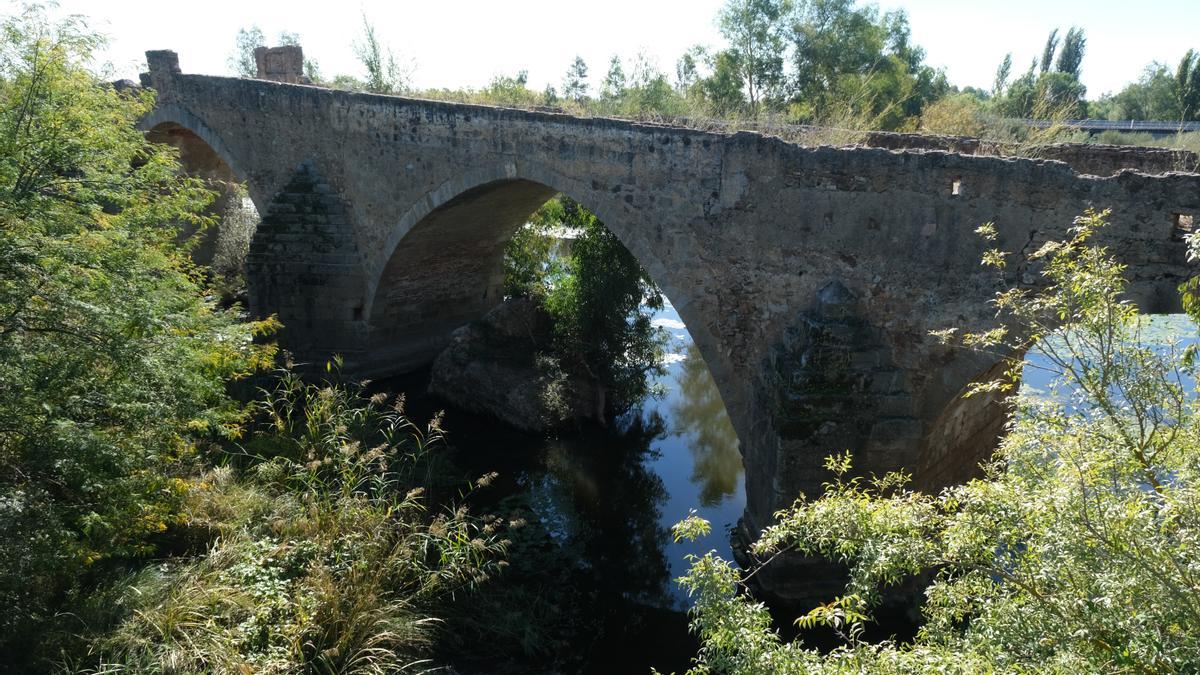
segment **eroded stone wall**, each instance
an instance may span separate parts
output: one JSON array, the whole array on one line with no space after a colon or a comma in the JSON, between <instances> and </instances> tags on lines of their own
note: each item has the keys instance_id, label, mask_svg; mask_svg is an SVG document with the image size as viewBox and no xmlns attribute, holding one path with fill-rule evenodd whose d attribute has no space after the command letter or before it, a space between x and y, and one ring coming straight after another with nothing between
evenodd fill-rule
<instances>
[{"instance_id":1,"label":"eroded stone wall","mask_svg":"<svg viewBox=\"0 0 1200 675\"><path fill-rule=\"evenodd\" d=\"M962 136L882 132L868 132L864 140L865 146L896 150L927 150L949 152L960 154L1020 157L1023 153L1034 152L1036 159L1065 162L1078 173L1099 176L1110 176L1125 170L1157 175L1172 172L1195 172L1200 169L1200 155L1194 152L1178 149L1075 143L1050 144L1032 149L1023 149L1018 146Z\"/></svg>"},{"instance_id":2,"label":"eroded stone wall","mask_svg":"<svg viewBox=\"0 0 1200 675\"><path fill-rule=\"evenodd\" d=\"M996 365L992 359L938 345L930 329L986 330L996 320L987 300L1005 284L1037 284L1036 270L1014 263L1002 279L978 263L985 246L973 230L994 221L1001 246L1020 255L1066 233L1074 217L1087 208L1113 208L1112 225L1099 236L1129 267L1132 297L1152 312L1176 307L1175 288L1189 273L1175 215L1200 213L1200 176L1192 174L1085 176L1064 163L930 151L891 151L879 148L807 148L751 133L721 134L603 119L328 91L313 87L180 74L168 57L157 52L144 82L160 92L154 123L173 118L203 138L246 180L256 204L269 205L255 255L250 308L258 314L277 313L288 327L287 342L314 363L335 352L349 355L347 366L380 373L406 364L407 354L436 353L456 324L481 315L498 301L496 271L504 243L527 211L561 190L597 214L643 264L677 308L711 370L738 434L747 470L748 524L757 529L800 493L814 494L825 477L820 468L825 455L849 449L865 473L901 467L928 472L930 489L963 473L949 468L987 454L998 407L974 409L957 403L964 386ZM292 221L284 205L306 206L313 194L323 195ZM301 173L311 185L296 196Z\"/></svg>"}]
</instances>

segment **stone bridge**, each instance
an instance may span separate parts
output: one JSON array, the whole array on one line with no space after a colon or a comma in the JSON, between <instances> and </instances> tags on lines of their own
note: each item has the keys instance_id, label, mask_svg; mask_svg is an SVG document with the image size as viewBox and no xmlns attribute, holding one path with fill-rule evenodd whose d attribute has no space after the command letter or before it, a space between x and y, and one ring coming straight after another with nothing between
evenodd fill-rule
<instances>
[{"instance_id":1,"label":"stone bridge","mask_svg":"<svg viewBox=\"0 0 1200 675\"><path fill-rule=\"evenodd\" d=\"M1181 233L1200 210L1200 174L1086 176L1060 162L865 148L804 147L753 133L720 134L648 124L353 93L288 83L181 74L174 52L149 52L144 84L158 91L158 105L143 123L153 137L181 146L185 163L202 173L223 172L245 183L263 218L247 259L251 312L278 315L286 326L279 340L300 358L316 362L341 353L350 372L377 377L424 365L445 345L450 332L501 302L502 248L531 212L560 191L594 211L640 261L676 307L709 367L739 436L746 472L750 528L768 523L774 510L820 488L824 456L849 448L864 472L908 468L927 489L962 480L994 446L1004 419L1003 401L960 397L968 384L993 372L995 359L938 345L928 331L952 326L979 330L996 322L988 302L1002 282L979 262L985 244L973 232L982 222L994 220L1004 249L1028 253L1049 238L1063 238L1074 217L1088 208L1113 208L1112 224L1101 236L1128 266L1132 297L1150 313L1176 310L1178 285L1188 273ZM1016 263L1004 283L1035 283L1031 270Z\"/></svg>"}]
</instances>

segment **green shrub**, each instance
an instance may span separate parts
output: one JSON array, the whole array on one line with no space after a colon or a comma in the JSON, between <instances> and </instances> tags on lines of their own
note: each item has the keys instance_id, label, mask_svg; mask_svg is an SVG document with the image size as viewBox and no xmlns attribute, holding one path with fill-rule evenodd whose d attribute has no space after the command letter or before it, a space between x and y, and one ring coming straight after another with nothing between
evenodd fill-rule
<instances>
[{"instance_id":1,"label":"green shrub","mask_svg":"<svg viewBox=\"0 0 1200 675\"><path fill-rule=\"evenodd\" d=\"M0 660L37 657L37 646L56 647L40 639L81 585L110 566L154 550L154 539L180 519L188 485L179 477L193 461L197 442L235 434L242 413L225 395L225 383L271 361L271 349L253 346L252 336L270 328L270 323L242 324L207 301L184 251L173 244L177 223L207 225L199 215L213 196L197 181L181 177L172 150L148 144L135 124L153 105L152 93L120 91L100 81L84 68L101 42L75 21L52 26L33 8L0 24L0 532Z\"/></svg>"},{"instance_id":2,"label":"green shrub","mask_svg":"<svg viewBox=\"0 0 1200 675\"><path fill-rule=\"evenodd\" d=\"M176 559L140 572L128 583L126 618L112 631L93 640L91 658L101 660L98 672L178 673L233 672L339 672L389 673L409 670L424 663L436 625L435 611L455 594L485 580L495 569L507 543L499 538L500 521L472 518L463 507L428 513L429 461L442 436L435 423L422 432L404 416L400 400L388 406L384 396L362 399L355 388L306 385L286 373L259 403L239 471L218 468L205 474L186 501L188 525L216 535L208 549L193 559Z\"/></svg>"},{"instance_id":3,"label":"green shrub","mask_svg":"<svg viewBox=\"0 0 1200 675\"><path fill-rule=\"evenodd\" d=\"M1045 291L1002 291L995 301L1013 327L965 337L964 345L1018 355L1065 323L1066 330L1040 348L1062 375L1060 385L1075 394L1060 400L1017 400L1020 410L985 477L931 496L907 491L903 474L873 479L851 478L848 456L831 458L828 465L839 476L815 502L797 501L753 547L762 556L786 548L847 563L852 573L843 597L800 618L801 625L829 625L842 634L847 644L826 655L779 638L764 607L736 592L745 574L712 554L696 559L683 582L697 600L692 622L704 642L696 672L1195 672L1200 661L1200 433L1200 415L1181 374L1196 377L1194 352L1163 351L1139 343L1142 319L1124 297L1123 267L1089 239L1104 223L1104 214L1089 213L1078 220L1069 241L1048 243L1034 257L1043 264ZM933 575L923 603L924 624L913 643L867 643L861 635L881 588L920 574ZM1012 390L1022 367L1017 359L1005 380L980 384L982 390ZM694 536L708 527L695 516L676 527L677 536ZM984 261L1003 268L1005 256L992 251Z\"/></svg>"}]
</instances>

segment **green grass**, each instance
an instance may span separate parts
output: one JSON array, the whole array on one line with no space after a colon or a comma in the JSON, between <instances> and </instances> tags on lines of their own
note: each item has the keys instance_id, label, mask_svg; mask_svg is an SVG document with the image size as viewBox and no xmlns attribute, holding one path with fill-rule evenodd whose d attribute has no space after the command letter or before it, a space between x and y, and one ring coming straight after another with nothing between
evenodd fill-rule
<instances>
[{"instance_id":1,"label":"green grass","mask_svg":"<svg viewBox=\"0 0 1200 675\"><path fill-rule=\"evenodd\" d=\"M193 479L185 505L186 525L171 535L194 550L138 569L91 595L106 600L86 608L98 625L85 653L64 660L63 670L102 673L315 672L391 673L424 670L440 623L438 615L453 597L482 582L500 567L507 541L500 538L503 522L472 517L465 508L439 507L427 496L431 481L430 461L442 437L436 424L423 431L407 420L400 405L380 396L364 400L354 388L309 385L286 373L256 406L250 435L229 463Z\"/></svg>"}]
</instances>

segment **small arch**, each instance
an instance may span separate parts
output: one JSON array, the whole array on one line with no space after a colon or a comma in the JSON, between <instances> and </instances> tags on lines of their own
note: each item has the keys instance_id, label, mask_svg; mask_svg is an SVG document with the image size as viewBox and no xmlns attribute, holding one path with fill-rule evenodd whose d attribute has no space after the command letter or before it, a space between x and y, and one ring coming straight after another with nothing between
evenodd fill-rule
<instances>
[{"instance_id":1,"label":"small arch","mask_svg":"<svg viewBox=\"0 0 1200 675\"><path fill-rule=\"evenodd\" d=\"M204 232L191 251L191 257L197 263L209 267L216 277L234 284L220 283L232 296L236 295L241 284L236 280L244 275L244 262L262 210L237 167L230 163L231 158L223 143L205 124L177 106L165 106L150 113L139 122L149 142L172 146L177 150L180 168L188 175L202 179L218 196L206 209L206 213L220 217L220 224ZM195 236L195 227L181 227L180 238L189 238Z\"/></svg>"},{"instance_id":2,"label":"small arch","mask_svg":"<svg viewBox=\"0 0 1200 675\"><path fill-rule=\"evenodd\" d=\"M202 120L183 107L170 103L158 105L139 121L139 127L149 135L154 134L156 130L185 130L204 143L229 169L232 174L246 182L250 198L253 202L256 210L260 213L265 212L266 200L250 183L248 175L219 135Z\"/></svg>"}]
</instances>

